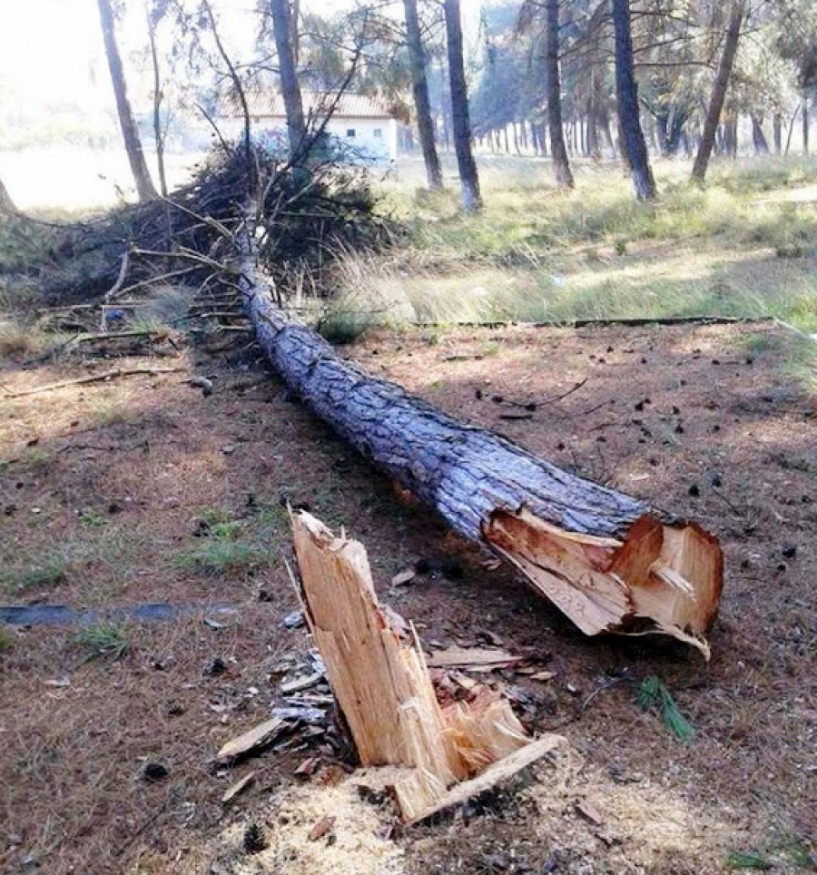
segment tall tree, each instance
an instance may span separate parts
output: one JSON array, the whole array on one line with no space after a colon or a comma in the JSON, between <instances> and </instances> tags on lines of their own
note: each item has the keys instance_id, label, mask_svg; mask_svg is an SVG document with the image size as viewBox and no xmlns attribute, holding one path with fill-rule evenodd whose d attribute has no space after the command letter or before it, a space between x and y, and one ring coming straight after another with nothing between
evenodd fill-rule
<instances>
[{"instance_id":1,"label":"tall tree","mask_svg":"<svg viewBox=\"0 0 817 875\"><path fill-rule=\"evenodd\" d=\"M700 182L704 180L713 148L732 69L737 52L742 25L745 13L745 0L735 0L731 10L723 50L710 97L702 135L692 170L692 178Z\"/></svg>"},{"instance_id":2,"label":"tall tree","mask_svg":"<svg viewBox=\"0 0 817 875\"><path fill-rule=\"evenodd\" d=\"M157 2L150 6L145 7L149 42L149 47L153 78L153 128L161 196L167 197L168 193L165 159L165 136L166 132L163 126L161 109L164 98L160 70L157 40L157 28L166 11L166 4L162 2Z\"/></svg>"},{"instance_id":3,"label":"tall tree","mask_svg":"<svg viewBox=\"0 0 817 875\"><path fill-rule=\"evenodd\" d=\"M110 0L97 0L101 26L110 73L115 96L119 120L125 147L135 183L139 199L145 201L156 197L156 191L151 180L145 159L139 134L128 99L124 71L115 34L115 20Z\"/></svg>"},{"instance_id":4,"label":"tall tree","mask_svg":"<svg viewBox=\"0 0 817 875\"><path fill-rule=\"evenodd\" d=\"M559 64L559 0L547 0L546 48L545 52L547 99L548 121L552 158L556 183L559 188L571 189L575 186L565 145L562 116L561 87Z\"/></svg>"},{"instance_id":5,"label":"tall tree","mask_svg":"<svg viewBox=\"0 0 817 875\"><path fill-rule=\"evenodd\" d=\"M289 0L270 0L270 7L278 56L280 82L286 115L291 160L298 162L301 157L300 152L306 140L306 125L300 87L297 74L291 12Z\"/></svg>"},{"instance_id":6,"label":"tall tree","mask_svg":"<svg viewBox=\"0 0 817 875\"><path fill-rule=\"evenodd\" d=\"M464 66L461 16L459 0L444 0L444 7L452 116L452 121L455 149L461 186L461 197L463 208L470 213L481 209L482 205L477 168L473 155L467 89Z\"/></svg>"},{"instance_id":7,"label":"tall tree","mask_svg":"<svg viewBox=\"0 0 817 875\"><path fill-rule=\"evenodd\" d=\"M433 122L430 107L429 93L426 72L426 61L418 15L417 0L404 0L407 42L409 51L412 86L420 142L428 180L428 185L431 190L441 190L443 186L442 172L436 147Z\"/></svg>"},{"instance_id":8,"label":"tall tree","mask_svg":"<svg viewBox=\"0 0 817 875\"><path fill-rule=\"evenodd\" d=\"M612 0L613 23L614 27L616 90L622 153L629 167L637 198L641 200L655 199L656 189L640 119L637 85L634 74L633 49L629 0Z\"/></svg>"},{"instance_id":9,"label":"tall tree","mask_svg":"<svg viewBox=\"0 0 817 875\"><path fill-rule=\"evenodd\" d=\"M10 213L15 211L16 207L3 182L0 178L0 216Z\"/></svg>"}]
</instances>

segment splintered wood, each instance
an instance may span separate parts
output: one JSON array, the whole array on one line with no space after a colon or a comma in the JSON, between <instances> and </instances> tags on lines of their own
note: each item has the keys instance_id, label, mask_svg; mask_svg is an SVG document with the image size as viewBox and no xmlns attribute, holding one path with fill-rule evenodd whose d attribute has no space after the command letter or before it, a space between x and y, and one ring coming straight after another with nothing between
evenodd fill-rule
<instances>
[{"instance_id":1,"label":"splintered wood","mask_svg":"<svg viewBox=\"0 0 817 875\"><path fill-rule=\"evenodd\" d=\"M365 550L361 543L336 536L318 520L302 511L292 517L295 548L301 575L306 619L325 663L327 674L364 766L389 765L405 768L405 773L392 787L403 821L413 822L485 788L484 783L504 779L552 749L559 739L555 736L532 743L506 701L484 688L472 702L441 706L436 698L423 653L416 641L404 642L390 624L386 611L378 603Z\"/></svg>"},{"instance_id":2,"label":"splintered wood","mask_svg":"<svg viewBox=\"0 0 817 875\"><path fill-rule=\"evenodd\" d=\"M624 540L563 531L524 510L515 513L498 511L483 529L484 539L522 570L530 582L570 617L583 632L591 636L607 630L632 633L661 631L697 647L708 660L711 652L705 635L716 617L722 588L723 558L715 538L693 523L680 527L666 525L644 514L630 527Z\"/></svg>"}]
</instances>

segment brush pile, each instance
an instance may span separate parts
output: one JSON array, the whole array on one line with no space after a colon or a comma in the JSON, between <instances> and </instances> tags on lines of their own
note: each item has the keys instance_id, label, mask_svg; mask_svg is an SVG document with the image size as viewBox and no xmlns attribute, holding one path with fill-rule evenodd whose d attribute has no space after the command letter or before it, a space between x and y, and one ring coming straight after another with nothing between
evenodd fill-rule
<instances>
[{"instance_id":1,"label":"brush pile","mask_svg":"<svg viewBox=\"0 0 817 875\"><path fill-rule=\"evenodd\" d=\"M298 176L287 162L255 147L249 156L244 149L225 145L218 147L200 167L192 181L167 197L121 207L94 219L44 229L39 223L21 216L4 233L26 239L36 234L41 248L37 260L22 258L0 266L0 274L26 281L48 306L113 300L157 282L199 287L220 276L234 254L232 234L245 218L246 205L252 201L257 250L261 263L274 279L285 280L290 270L309 271L311 286L321 293L321 277L334 249L379 245L389 234L388 224L376 215L366 167L343 161L329 150Z\"/></svg>"}]
</instances>

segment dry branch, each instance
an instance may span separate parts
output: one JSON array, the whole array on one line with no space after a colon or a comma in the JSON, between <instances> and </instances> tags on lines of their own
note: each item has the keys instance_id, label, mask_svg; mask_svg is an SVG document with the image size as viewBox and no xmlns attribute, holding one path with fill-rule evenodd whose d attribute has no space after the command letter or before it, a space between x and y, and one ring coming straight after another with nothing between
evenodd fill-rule
<instances>
[{"instance_id":1,"label":"dry branch","mask_svg":"<svg viewBox=\"0 0 817 875\"><path fill-rule=\"evenodd\" d=\"M92 375L52 383L13 393L7 394L6 397L15 398L56 390L73 386L109 381L120 377L140 375L154 376L159 374L174 373L186 370L188 368L178 367L164 368L115 369Z\"/></svg>"}]
</instances>

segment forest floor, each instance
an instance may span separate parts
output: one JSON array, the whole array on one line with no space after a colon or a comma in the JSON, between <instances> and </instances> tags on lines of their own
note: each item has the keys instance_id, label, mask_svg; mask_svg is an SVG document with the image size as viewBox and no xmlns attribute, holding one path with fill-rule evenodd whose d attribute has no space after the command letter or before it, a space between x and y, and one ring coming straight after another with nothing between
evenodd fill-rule
<instances>
[{"instance_id":1,"label":"forest floor","mask_svg":"<svg viewBox=\"0 0 817 875\"><path fill-rule=\"evenodd\" d=\"M411 502L310 415L258 364L252 348L236 353L188 348L172 335L149 356L71 358L26 368L9 355L0 374L0 602L7 605L63 605L96 613L77 625L0 625L0 793L0 864L6 872L91 873L372 873L713 873L745 868L787 872L814 870L817 802L817 586L813 572L817 558L817 400L812 387L786 373L794 342L789 332L767 322L723 325L580 328L443 328L376 331L343 352L463 420L496 429L545 458L701 523L719 536L726 554L726 584L709 665L684 646L650 639L586 638L504 564L500 567ZM493 640L528 657L541 679L505 670L480 678L512 694L532 731L556 731L568 738L565 756L541 764L517 787L433 825L390 834L388 808L361 799L354 786L369 783L320 738L309 745L301 737L229 769L212 765L222 743L263 720L281 699L280 682L309 651L309 635L282 622L299 605L283 561L292 556L286 502L303 507L366 544L381 598L414 623L425 645ZM679 741L657 715L637 707L638 684L649 675L661 677L696 733L690 742ZM69 378L148 367L180 370L117 377L14 398L17 392ZM150 603L170 603L188 612L168 621L123 620L113 609ZM250 822L261 826L270 847L245 855L241 837ZM253 770L255 782L229 805L221 802L225 790ZM326 814L337 818L330 834L308 842L309 830ZM215 387L210 397L183 382L195 373L210 377ZM393 575L413 567L419 572L406 586L390 586ZM292 774L311 757L311 776ZM515 416L533 401L529 419Z\"/></svg>"}]
</instances>

